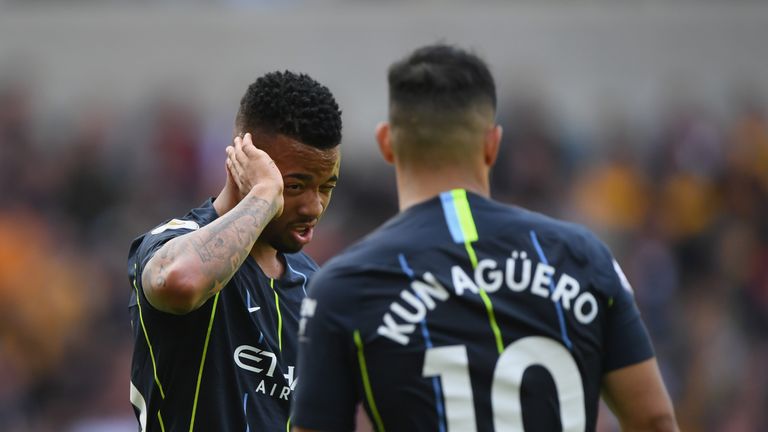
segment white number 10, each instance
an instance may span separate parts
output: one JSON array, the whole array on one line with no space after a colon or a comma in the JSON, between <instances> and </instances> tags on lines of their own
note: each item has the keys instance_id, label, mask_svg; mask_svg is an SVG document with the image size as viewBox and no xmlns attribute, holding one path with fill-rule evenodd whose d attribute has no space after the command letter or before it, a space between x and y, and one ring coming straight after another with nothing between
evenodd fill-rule
<instances>
[{"instance_id":1,"label":"white number 10","mask_svg":"<svg viewBox=\"0 0 768 432\"><path fill-rule=\"evenodd\" d=\"M510 345L501 353L495 367L491 392L491 401L494 411L494 426L496 431L524 431L520 394L520 389L524 373L530 367L536 365L543 366L552 376L558 395L562 428L565 432L581 432L585 430L586 423L582 380L577 366L571 354L561 345L546 337L531 336L520 339ZM429 348L425 354L423 377L440 376L442 384L446 418L448 430L457 431L476 431L476 424L466 347L462 345Z\"/></svg>"}]
</instances>

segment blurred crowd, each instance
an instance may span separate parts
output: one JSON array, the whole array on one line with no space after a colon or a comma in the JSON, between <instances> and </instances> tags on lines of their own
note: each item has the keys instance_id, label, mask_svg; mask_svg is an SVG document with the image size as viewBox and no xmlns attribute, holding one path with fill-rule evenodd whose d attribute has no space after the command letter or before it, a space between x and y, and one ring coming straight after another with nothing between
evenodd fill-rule
<instances>
[{"instance_id":1,"label":"blurred crowd","mask_svg":"<svg viewBox=\"0 0 768 432\"><path fill-rule=\"evenodd\" d=\"M745 92L722 114L684 100L664 105L653 122L640 122L620 112L610 112L601 126L589 132L568 131L543 99L507 96L498 117L505 130L502 150L491 180L494 198L587 225L608 243L631 280L684 431L768 431L768 191L768 104L754 92ZM136 430L127 392L131 349L126 258L131 239L170 217L179 216L219 191L224 179L223 160L231 129L211 127L196 108L181 98L162 96L126 111L99 100L65 112L51 112L35 104L33 83L16 80L0 83L0 431L111 431ZM309 252L321 263L396 212L394 177L387 165L373 159L346 159L332 205ZM600 431L617 430L610 416L602 416ZM343 146L374 144L345 142Z\"/></svg>"}]
</instances>

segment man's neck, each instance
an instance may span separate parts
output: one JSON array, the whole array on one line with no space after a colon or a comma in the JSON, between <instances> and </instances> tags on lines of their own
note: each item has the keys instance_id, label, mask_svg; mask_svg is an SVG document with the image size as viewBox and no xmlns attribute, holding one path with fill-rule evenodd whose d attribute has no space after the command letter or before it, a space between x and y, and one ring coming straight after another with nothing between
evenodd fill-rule
<instances>
[{"instance_id":1,"label":"man's neck","mask_svg":"<svg viewBox=\"0 0 768 432\"><path fill-rule=\"evenodd\" d=\"M280 278L284 272L285 268L285 264L276 250L271 245L257 240L250 253L258 265L267 276L274 279Z\"/></svg>"},{"instance_id":2,"label":"man's neck","mask_svg":"<svg viewBox=\"0 0 768 432\"><path fill-rule=\"evenodd\" d=\"M428 200L438 195L442 192L455 189L464 189L486 197L490 197L490 188L487 174L468 172L464 170L449 169L424 171L409 170L398 167L396 171L399 205L399 210L403 211L412 206Z\"/></svg>"}]
</instances>

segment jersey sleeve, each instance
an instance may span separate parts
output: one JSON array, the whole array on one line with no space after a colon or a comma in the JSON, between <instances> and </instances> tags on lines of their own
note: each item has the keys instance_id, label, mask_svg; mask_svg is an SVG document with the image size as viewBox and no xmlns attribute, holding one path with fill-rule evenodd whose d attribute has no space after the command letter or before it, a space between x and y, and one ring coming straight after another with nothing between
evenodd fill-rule
<instances>
[{"instance_id":1,"label":"jersey sleeve","mask_svg":"<svg viewBox=\"0 0 768 432\"><path fill-rule=\"evenodd\" d=\"M137 304L136 291L142 291L142 272L147 263L160 248L172 239L194 231L216 219L215 213L212 208L195 209L207 211L194 211L182 218L169 220L134 240L130 248L128 260L128 273L132 289L132 293L129 305Z\"/></svg>"},{"instance_id":2,"label":"jersey sleeve","mask_svg":"<svg viewBox=\"0 0 768 432\"><path fill-rule=\"evenodd\" d=\"M605 334L605 348L603 362L603 369L604 373L641 362L653 357L654 353L651 341L636 305L632 288L618 263L605 248L605 259L600 261L603 268L599 272L602 285L608 297L608 303Z\"/></svg>"},{"instance_id":3,"label":"jersey sleeve","mask_svg":"<svg viewBox=\"0 0 768 432\"><path fill-rule=\"evenodd\" d=\"M310 284L308 295L302 303L299 330L299 354L297 368L299 375L293 407L292 423L297 426L314 430L350 431L354 429L354 418L356 405L359 398L356 388L355 372L357 368L354 358L353 334L349 329L349 315L344 311L349 301L339 287L351 287L348 283L322 270L315 274Z\"/></svg>"}]
</instances>

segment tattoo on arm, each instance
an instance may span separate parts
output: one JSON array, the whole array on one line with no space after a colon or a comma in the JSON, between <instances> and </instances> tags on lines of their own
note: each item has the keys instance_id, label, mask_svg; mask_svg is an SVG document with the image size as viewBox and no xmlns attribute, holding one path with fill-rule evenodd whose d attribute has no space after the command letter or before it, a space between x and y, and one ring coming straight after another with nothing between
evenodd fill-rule
<instances>
[{"instance_id":1,"label":"tattoo on arm","mask_svg":"<svg viewBox=\"0 0 768 432\"><path fill-rule=\"evenodd\" d=\"M204 272L214 280L209 291L217 291L225 284L244 261L268 220L269 208L269 203L259 198L250 197L250 208L236 208L227 214L229 221L211 227L212 229L207 236L191 239L191 245L198 255L203 266Z\"/></svg>"},{"instance_id":2,"label":"tattoo on arm","mask_svg":"<svg viewBox=\"0 0 768 432\"><path fill-rule=\"evenodd\" d=\"M229 280L249 254L251 248L274 213L274 205L258 197L248 196L229 212L209 225L198 230L172 240L161 248L152 259L153 265L146 268L143 280L150 282L156 287L164 287L166 283L166 269L176 260L194 253L199 260L199 271L211 282L204 289L204 300L222 288Z\"/></svg>"}]
</instances>

